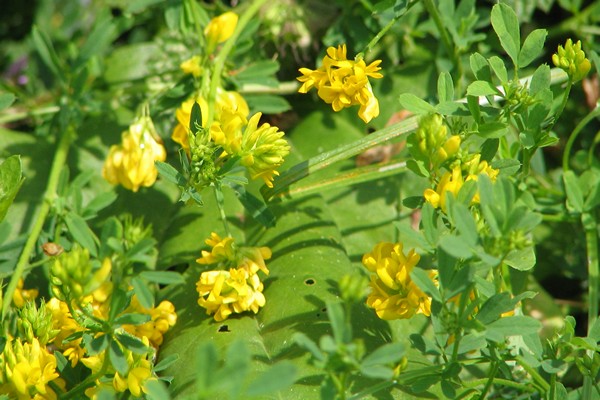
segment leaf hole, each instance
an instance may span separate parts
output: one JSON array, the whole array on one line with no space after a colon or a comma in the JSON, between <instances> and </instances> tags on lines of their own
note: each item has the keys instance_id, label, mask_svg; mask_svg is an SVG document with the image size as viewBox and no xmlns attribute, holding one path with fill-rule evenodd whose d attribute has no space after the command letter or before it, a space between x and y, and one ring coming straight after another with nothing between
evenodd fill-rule
<instances>
[{"instance_id":1,"label":"leaf hole","mask_svg":"<svg viewBox=\"0 0 600 400\"><path fill-rule=\"evenodd\" d=\"M310 286L314 285L316 282L313 278L309 278L304 281L305 285Z\"/></svg>"},{"instance_id":2,"label":"leaf hole","mask_svg":"<svg viewBox=\"0 0 600 400\"><path fill-rule=\"evenodd\" d=\"M218 332L232 332L229 329L228 325L223 325L219 327Z\"/></svg>"}]
</instances>

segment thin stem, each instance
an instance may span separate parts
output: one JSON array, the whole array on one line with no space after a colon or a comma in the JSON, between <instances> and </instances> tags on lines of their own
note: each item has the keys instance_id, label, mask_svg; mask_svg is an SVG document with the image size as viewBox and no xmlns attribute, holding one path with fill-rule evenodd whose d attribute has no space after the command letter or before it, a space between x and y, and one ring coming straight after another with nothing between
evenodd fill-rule
<instances>
[{"instance_id":1,"label":"thin stem","mask_svg":"<svg viewBox=\"0 0 600 400\"><path fill-rule=\"evenodd\" d=\"M598 317L599 307L599 296L598 294L600 282L600 273L598 258L598 237L596 221L594 217L591 213L586 212L581 215L582 224L585 230L588 270L588 335L590 335L595 322ZM587 399L591 398L593 381L591 376L584 376L582 399ZM588 355L593 356L593 351L588 351Z\"/></svg>"},{"instance_id":2,"label":"thin stem","mask_svg":"<svg viewBox=\"0 0 600 400\"><path fill-rule=\"evenodd\" d=\"M541 388L544 393L546 393L549 391L550 387L549 383L533 368L520 356L516 356L515 360L534 380L537 385Z\"/></svg>"},{"instance_id":3,"label":"thin stem","mask_svg":"<svg viewBox=\"0 0 600 400\"><path fill-rule=\"evenodd\" d=\"M61 134L50 171L48 182L44 195L43 201L28 238L24 246L3 298L2 317L3 321L12 302L12 297L16 289L18 282L21 278L38 239L42 231L44 223L50 211L52 204L57 196L57 190L60 174L66 162L70 144L75 134L73 126L69 125Z\"/></svg>"},{"instance_id":4,"label":"thin stem","mask_svg":"<svg viewBox=\"0 0 600 400\"><path fill-rule=\"evenodd\" d=\"M563 155L562 164L563 171L569 170L569 161L572 147L579 134L588 123L593 119L600 115L600 107L597 107L587 115L582 120L575 128L567 141Z\"/></svg>"},{"instance_id":5,"label":"thin stem","mask_svg":"<svg viewBox=\"0 0 600 400\"><path fill-rule=\"evenodd\" d=\"M63 400L69 399L74 397L82 392L90 386L95 383L96 380L101 377L105 374L108 367L110 358L105 353L104 358L102 365L100 369L97 373L89 375L88 377L68 392L60 397Z\"/></svg>"},{"instance_id":6,"label":"thin stem","mask_svg":"<svg viewBox=\"0 0 600 400\"><path fill-rule=\"evenodd\" d=\"M241 16L238 21L237 25L234 32L230 38L228 39L220 50L218 55L215 59L213 68L211 72L211 76L210 87L207 100L208 108L207 127L210 127L214 119L214 106L216 99L216 95L217 89L220 85L221 77L222 72L227 58L242 31L254 15L267 0L255 0Z\"/></svg>"},{"instance_id":7,"label":"thin stem","mask_svg":"<svg viewBox=\"0 0 600 400\"><path fill-rule=\"evenodd\" d=\"M387 32L398 20L402 15L395 15L377 34L376 36L371 39L371 40L364 49L364 50L356 55L355 60L359 60L369 53L372 49Z\"/></svg>"},{"instance_id":8,"label":"thin stem","mask_svg":"<svg viewBox=\"0 0 600 400\"><path fill-rule=\"evenodd\" d=\"M363 398L369 395L377 392L381 390L389 388L397 384L397 382L394 380L390 381L385 381L370 387L360 392L355 394L348 398L348 400L358 400Z\"/></svg>"},{"instance_id":9,"label":"thin stem","mask_svg":"<svg viewBox=\"0 0 600 400\"><path fill-rule=\"evenodd\" d=\"M479 398L481 399L485 399L488 392L492 386L499 367L499 363L498 362L494 362L491 367L487 381L481 393Z\"/></svg>"},{"instance_id":10,"label":"thin stem","mask_svg":"<svg viewBox=\"0 0 600 400\"><path fill-rule=\"evenodd\" d=\"M441 39L442 43L445 48L448 55L451 59L456 69L459 73L458 77L459 79L462 73L459 57L458 59L457 55L456 50L451 38L446 28L439 12L433 0L424 0L423 3L428 12L435 24L440 34Z\"/></svg>"},{"instance_id":11,"label":"thin stem","mask_svg":"<svg viewBox=\"0 0 600 400\"><path fill-rule=\"evenodd\" d=\"M214 190L216 201L218 208L220 217L224 227L225 232L227 236L231 237L231 234L229 228L225 211L224 206L224 199L222 189L219 183L214 185Z\"/></svg>"},{"instance_id":12,"label":"thin stem","mask_svg":"<svg viewBox=\"0 0 600 400\"><path fill-rule=\"evenodd\" d=\"M494 384L500 385L513 388L518 389L524 392L534 392L535 390L531 385L523 384L516 382L500 378L494 378ZM484 377L483 379L479 379L470 381L466 381L462 383L465 387L469 388L473 388L487 383L489 379Z\"/></svg>"}]
</instances>

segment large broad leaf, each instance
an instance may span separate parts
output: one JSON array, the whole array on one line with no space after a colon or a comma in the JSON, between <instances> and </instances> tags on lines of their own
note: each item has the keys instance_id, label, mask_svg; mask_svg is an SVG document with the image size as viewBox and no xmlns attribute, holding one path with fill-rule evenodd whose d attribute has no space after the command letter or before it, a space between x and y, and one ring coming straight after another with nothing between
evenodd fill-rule
<instances>
[{"instance_id":1,"label":"large broad leaf","mask_svg":"<svg viewBox=\"0 0 600 400\"><path fill-rule=\"evenodd\" d=\"M298 369L301 378L291 389L272 398L291 399L318 398L323 371L309 365L309 355L290 340L294 333L301 332L317 343L321 336L332 333L327 317L325 303L338 297L337 283L345 274L363 274L358 265L361 255L382 240L393 240L394 232L388 221L396 215L395 206L385 194L395 192L396 188L388 181L389 191L369 190L373 187L339 189L328 193L270 204L277 219L276 226L267 230L252 221L235 223L234 237L246 237L246 242L258 246L269 246L273 251L273 258L267 262L271 273L264 281L267 304L257 315L246 313L218 323L197 305L195 285L204 266L194 264L193 260L199 256L199 250L191 249L212 230L220 230L213 202L208 200L201 212L186 211L183 223L174 230L174 239L167 238L162 246L160 259L183 262L186 254L175 250L181 245L188 249L187 262L193 263L185 275L186 285L168 288L163 295L173 301L178 312L178 324L167 335L160 354L161 359L177 353L180 359L164 372L175 377L171 388L175 398L184 398L196 392L194 362L202 341L213 340L222 353L236 338L246 342L253 356L252 372L257 376L275 362L290 359ZM291 133L295 151L287 165L298 161L297 154L305 158L339 145L341 140L353 141L362 135L349 123L335 115L331 117L318 112L311 115ZM421 318L390 324L381 320L362 303L354 307L352 317L354 336L362 340L368 353L394 339L408 345L408 335L422 328L425 321ZM365 378L354 382L353 392L361 391L377 382ZM350 161L320 173L329 174L352 165ZM394 388L395 398L413 398ZM236 210L229 210L230 221L236 221Z\"/></svg>"}]
</instances>

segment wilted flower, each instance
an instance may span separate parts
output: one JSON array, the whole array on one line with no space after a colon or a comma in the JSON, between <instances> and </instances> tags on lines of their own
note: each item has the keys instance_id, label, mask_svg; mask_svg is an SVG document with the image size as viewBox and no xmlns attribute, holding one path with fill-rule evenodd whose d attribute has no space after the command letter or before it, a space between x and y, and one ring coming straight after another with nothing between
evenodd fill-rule
<instances>
[{"instance_id":1,"label":"wilted flower","mask_svg":"<svg viewBox=\"0 0 600 400\"><path fill-rule=\"evenodd\" d=\"M564 70L573 82L576 82L584 78L591 69L591 63L586 57L584 52L581 48L581 42L579 39L574 45L572 39L568 38L564 47L559 45L556 53L552 55L552 60L555 66Z\"/></svg>"},{"instance_id":2,"label":"wilted flower","mask_svg":"<svg viewBox=\"0 0 600 400\"><path fill-rule=\"evenodd\" d=\"M333 110L337 112L344 108L354 105L360 105L358 116L366 123L379 115L379 107L378 102L374 95L368 78L381 79L383 75L379 73L381 60L376 60L367 66L362 58L355 60L347 60L346 44L336 47L327 48L327 55L323 58L322 66L315 70L304 68L299 70L303 75L297 78L302 84L299 90L300 93L307 93L314 86L317 90L319 97L332 106Z\"/></svg>"},{"instance_id":3,"label":"wilted flower","mask_svg":"<svg viewBox=\"0 0 600 400\"><path fill-rule=\"evenodd\" d=\"M400 242L396 244L383 242L376 245L373 251L364 255L362 261L365 267L372 272L370 285L371 291L367 299L367 305L375 310L379 318L387 320L409 318L418 313L429 316L431 312L431 299L411 280L410 273L421 258L414 250L410 250L406 256L403 252L403 246ZM435 272L431 271L430 276L434 280Z\"/></svg>"},{"instance_id":4,"label":"wilted flower","mask_svg":"<svg viewBox=\"0 0 600 400\"><path fill-rule=\"evenodd\" d=\"M141 186L148 187L153 185L156 180L158 172L155 166L155 161L166 161L166 152L150 118L146 116L141 116L122 135L122 141L120 145L115 145L111 147L102 171L103 176L110 184L120 184L127 189L137 192Z\"/></svg>"}]
</instances>

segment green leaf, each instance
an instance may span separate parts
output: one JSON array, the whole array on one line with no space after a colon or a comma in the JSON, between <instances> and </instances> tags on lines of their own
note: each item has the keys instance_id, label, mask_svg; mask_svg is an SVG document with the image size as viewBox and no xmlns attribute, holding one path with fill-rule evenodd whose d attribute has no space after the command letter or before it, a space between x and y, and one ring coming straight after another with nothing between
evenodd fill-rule
<instances>
[{"instance_id":1,"label":"green leaf","mask_svg":"<svg viewBox=\"0 0 600 400\"><path fill-rule=\"evenodd\" d=\"M143 342L142 340L136 337L126 333L116 333L115 335L119 342L127 349L137 354L144 354L148 353L149 349Z\"/></svg>"},{"instance_id":2,"label":"green leaf","mask_svg":"<svg viewBox=\"0 0 600 400\"><path fill-rule=\"evenodd\" d=\"M265 371L260 374L254 381L252 381L249 388L246 392L246 396L265 396L280 391L285 390L295 382L297 378L297 369L290 361L283 361L275 364Z\"/></svg>"},{"instance_id":3,"label":"green leaf","mask_svg":"<svg viewBox=\"0 0 600 400\"><path fill-rule=\"evenodd\" d=\"M531 317L525 316L507 316L509 317L504 317L497 320L488 325L485 333L486 339L498 342L503 341L506 337L513 336L519 336L537 333L541 326L540 322Z\"/></svg>"},{"instance_id":4,"label":"green leaf","mask_svg":"<svg viewBox=\"0 0 600 400\"><path fill-rule=\"evenodd\" d=\"M466 244L462 238L457 236L451 235L445 235L440 238L440 245L446 252L454 257L467 259L471 258L473 254L473 250L470 246Z\"/></svg>"},{"instance_id":5,"label":"green leaf","mask_svg":"<svg viewBox=\"0 0 600 400\"><path fill-rule=\"evenodd\" d=\"M179 357L176 353L172 355L161 359L161 361L156 364L153 369L155 372L159 372L164 370L167 368L179 359Z\"/></svg>"},{"instance_id":6,"label":"green leaf","mask_svg":"<svg viewBox=\"0 0 600 400\"><path fill-rule=\"evenodd\" d=\"M157 45L151 42L144 42L140 43L136 43L114 48L107 57L105 62L106 68L104 74L104 78L107 82L112 84L117 83L127 83L144 78L150 74L151 57L157 52Z\"/></svg>"},{"instance_id":7,"label":"green leaf","mask_svg":"<svg viewBox=\"0 0 600 400\"><path fill-rule=\"evenodd\" d=\"M268 94L244 94L244 98L253 112L257 112L259 111L265 114L275 114L282 113L291 109L292 107L288 101L284 97L276 95Z\"/></svg>"},{"instance_id":8,"label":"green leaf","mask_svg":"<svg viewBox=\"0 0 600 400\"><path fill-rule=\"evenodd\" d=\"M23 182L21 161L20 156L14 155L9 157L0 164L0 221L4 220L5 217L9 208L12 204Z\"/></svg>"},{"instance_id":9,"label":"green leaf","mask_svg":"<svg viewBox=\"0 0 600 400\"><path fill-rule=\"evenodd\" d=\"M445 72L440 73L438 80L437 86L438 94L438 99L439 103L450 102L454 101L454 84L451 75L447 71L443 71Z\"/></svg>"},{"instance_id":10,"label":"green leaf","mask_svg":"<svg viewBox=\"0 0 600 400\"><path fill-rule=\"evenodd\" d=\"M496 5L492 8L491 15L491 21L493 28L497 35L503 48L512 60L515 66L519 66L520 40L519 24L515 12L506 4L501 3Z\"/></svg>"},{"instance_id":11,"label":"green leaf","mask_svg":"<svg viewBox=\"0 0 600 400\"><path fill-rule=\"evenodd\" d=\"M471 70L473 71L473 73L477 80L489 82L493 81L492 80L490 66L488 62L485 57L484 57L479 53L475 52L469 58Z\"/></svg>"},{"instance_id":12,"label":"green leaf","mask_svg":"<svg viewBox=\"0 0 600 400\"><path fill-rule=\"evenodd\" d=\"M16 99L15 95L12 93L6 93L2 92L4 93L0 93L0 111L11 106L14 102Z\"/></svg>"},{"instance_id":13,"label":"green leaf","mask_svg":"<svg viewBox=\"0 0 600 400\"><path fill-rule=\"evenodd\" d=\"M134 277L131 281L135 295L140 303L144 308L152 308L154 305L154 297L152 293L147 286L146 282L139 277Z\"/></svg>"},{"instance_id":14,"label":"green leaf","mask_svg":"<svg viewBox=\"0 0 600 400\"><path fill-rule=\"evenodd\" d=\"M117 198L116 192L111 190L107 192L101 193L95 197L87 204L83 210L82 215L85 219L94 218L97 214L97 213L107 207L114 202Z\"/></svg>"},{"instance_id":15,"label":"green leaf","mask_svg":"<svg viewBox=\"0 0 600 400\"><path fill-rule=\"evenodd\" d=\"M424 115L436 112L435 111L435 107L418 97L411 93L402 93L399 97L400 106L409 111L417 115Z\"/></svg>"},{"instance_id":16,"label":"green leaf","mask_svg":"<svg viewBox=\"0 0 600 400\"><path fill-rule=\"evenodd\" d=\"M477 320L479 320L482 324L487 325L499 319L501 314L509 311L515 308L511 298L510 294L506 292L502 292L494 295L485 301L477 315Z\"/></svg>"},{"instance_id":17,"label":"green leaf","mask_svg":"<svg viewBox=\"0 0 600 400\"><path fill-rule=\"evenodd\" d=\"M117 325L123 325L127 324L134 325L140 325L149 321L152 317L148 314L136 313L128 313L119 316L115 319L114 323Z\"/></svg>"},{"instance_id":18,"label":"green leaf","mask_svg":"<svg viewBox=\"0 0 600 400\"><path fill-rule=\"evenodd\" d=\"M404 357L405 353L405 346L401 343L387 343L367 355L361 362L361 367L366 369L373 366L380 364L391 364L395 363L399 361Z\"/></svg>"},{"instance_id":19,"label":"green leaf","mask_svg":"<svg viewBox=\"0 0 600 400\"><path fill-rule=\"evenodd\" d=\"M273 227L276 221L275 217L264 201L255 196L247 191L245 187L240 185L230 185L248 214L266 228Z\"/></svg>"},{"instance_id":20,"label":"green leaf","mask_svg":"<svg viewBox=\"0 0 600 400\"><path fill-rule=\"evenodd\" d=\"M65 222L73 239L90 252L90 255L97 256L98 252L97 244L98 240L85 221L82 217L70 211L65 216Z\"/></svg>"},{"instance_id":21,"label":"green leaf","mask_svg":"<svg viewBox=\"0 0 600 400\"><path fill-rule=\"evenodd\" d=\"M129 365L122 349L119 343L114 340L110 340L109 349L108 353L112 365L122 376L126 376L129 369Z\"/></svg>"},{"instance_id":22,"label":"green leaf","mask_svg":"<svg viewBox=\"0 0 600 400\"><path fill-rule=\"evenodd\" d=\"M513 250L507 254L504 260L505 263L516 270L525 271L532 269L536 263L536 259L535 250L534 246L529 246L522 249L517 250Z\"/></svg>"},{"instance_id":23,"label":"green leaf","mask_svg":"<svg viewBox=\"0 0 600 400\"><path fill-rule=\"evenodd\" d=\"M261 60L242 68L238 73L231 76L238 84L238 86L242 86L246 84L256 84L274 87L278 86L278 81L275 76L275 75L279 69L279 62L272 60Z\"/></svg>"},{"instance_id":24,"label":"green leaf","mask_svg":"<svg viewBox=\"0 0 600 400\"><path fill-rule=\"evenodd\" d=\"M502 94L491 82L478 80L471 83L467 88L467 95L480 97L479 96L501 95Z\"/></svg>"},{"instance_id":25,"label":"green leaf","mask_svg":"<svg viewBox=\"0 0 600 400\"><path fill-rule=\"evenodd\" d=\"M529 89L531 95L535 96L540 93L544 90L549 89L551 84L551 74L550 67L546 64L542 64L536 69L531 78Z\"/></svg>"},{"instance_id":26,"label":"green leaf","mask_svg":"<svg viewBox=\"0 0 600 400\"><path fill-rule=\"evenodd\" d=\"M160 380L156 379L148 379L144 384L145 395L148 400L170 400L171 396L164 382ZM156 371L156 369L153 370Z\"/></svg>"},{"instance_id":27,"label":"green leaf","mask_svg":"<svg viewBox=\"0 0 600 400\"><path fill-rule=\"evenodd\" d=\"M465 241L468 246L475 246L477 243L479 238L476 224L467 206L461 203L455 203L452 210L452 216L455 224L462 237Z\"/></svg>"},{"instance_id":28,"label":"green leaf","mask_svg":"<svg viewBox=\"0 0 600 400\"><path fill-rule=\"evenodd\" d=\"M182 174L169 164L159 161L155 161L155 165L160 175L170 182L175 184L181 187L185 187L187 183L186 179Z\"/></svg>"},{"instance_id":29,"label":"green leaf","mask_svg":"<svg viewBox=\"0 0 600 400\"><path fill-rule=\"evenodd\" d=\"M493 56L488 59L488 61L495 74L498 78L502 84L508 83L508 76L506 68L503 60L497 56Z\"/></svg>"},{"instance_id":30,"label":"green leaf","mask_svg":"<svg viewBox=\"0 0 600 400\"><path fill-rule=\"evenodd\" d=\"M571 212L578 213L582 213L584 210L584 196L579 184L579 180L573 171L569 170L563 173L563 181L565 186L565 190L567 195L567 207Z\"/></svg>"},{"instance_id":31,"label":"green leaf","mask_svg":"<svg viewBox=\"0 0 600 400\"><path fill-rule=\"evenodd\" d=\"M499 139L488 139L482 144L480 152L481 156L481 161L486 161L490 163L497 153L499 148Z\"/></svg>"},{"instance_id":32,"label":"green leaf","mask_svg":"<svg viewBox=\"0 0 600 400\"><path fill-rule=\"evenodd\" d=\"M477 134L482 137L488 139L498 139L504 137L508 131L508 127L506 123L500 122L492 122L485 123L480 125Z\"/></svg>"},{"instance_id":33,"label":"green leaf","mask_svg":"<svg viewBox=\"0 0 600 400\"><path fill-rule=\"evenodd\" d=\"M112 21L112 19L108 13L102 13L97 19L95 24L86 41L80 49L79 54L73 65L73 69L77 70L87 63L90 58L101 54L110 44L113 38L116 34L116 28Z\"/></svg>"},{"instance_id":34,"label":"green leaf","mask_svg":"<svg viewBox=\"0 0 600 400\"><path fill-rule=\"evenodd\" d=\"M202 121L202 115L200 106L195 100L192 106L192 107L190 115L189 128L190 132L194 132L192 133L198 132L199 129L203 126Z\"/></svg>"},{"instance_id":35,"label":"green leaf","mask_svg":"<svg viewBox=\"0 0 600 400\"><path fill-rule=\"evenodd\" d=\"M183 277L180 273L173 271L142 271L139 276L142 278L155 283L167 285L172 284L182 284L186 282Z\"/></svg>"},{"instance_id":36,"label":"green leaf","mask_svg":"<svg viewBox=\"0 0 600 400\"><path fill-rule=\"evenodd\" d=\"M531 62L541 55L546 37L548 33L546 29L536 29L530 33L524 41L523 45L519 53L518 60L519 68L524 68L528 66Z\"/></svg>"},{"instance_id":37,"label":"green leaf","mask_svg":"<svg viewBox=\"0 0 600 400\"><path fill-rule=\"evenodd\" d=\"M32 37L34 46L44 63L52 72L57 79L62 80L62 70L60 61L50 40L46 33L43 32L35 25L32 30Z\"/></svg>"},{"instance_id":38,"label":"green leaf","mask_svg":"<svg viewBox=\"0 0 600 400\"><path fill-rule=\"evenodd\" d=\"M435 300L441 302L442 300L439 290L435 285L433 281L429 275L427 271L421 268L414 268L411 272L411 276L412 280L416 283L419 288L429 295Z\"/></svg>"},{"instance_id":39,"label":"green leaf","mask_svg":"<svg viewBox=\"0 0 600 400\"><path fill-rule=\"evenodd\" d=\"M90 340L86 342L86 349L90 355L95 355L100 353L106 349L109 344L109 335L103 334Z\"/></svg>"}]
</instances>

